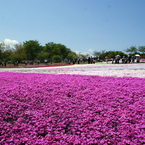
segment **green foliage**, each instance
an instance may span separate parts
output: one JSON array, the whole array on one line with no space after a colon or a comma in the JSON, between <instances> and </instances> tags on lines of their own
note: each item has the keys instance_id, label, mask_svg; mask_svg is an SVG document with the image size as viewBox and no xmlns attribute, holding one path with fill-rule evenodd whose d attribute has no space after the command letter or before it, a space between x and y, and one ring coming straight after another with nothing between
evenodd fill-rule
<instances>
[{"instance_id":1,"label":"green foliage","mask_svg":"<svg viewBox=\"0 0 145 145\"><path fill-rule=\"evenodd\" d=\"M141 58L145 58L145 46L139 46L138 49L139 53L140 51L141 57Z\"/></svg>"},{"instance_id":2,"label":"green foliage","mask_svg":"<svg viewBox=\"0 0 145 145\"><path fill-rule=\"evenodd\" d=\"M93 55L97 57L101 55L101 53L102 52L94 51Z\"/></svg>"},{"instance_id":3,"label":"green foliage","mask_svg":"<svg viewBox=\"0 0 145 145\"><path fill-rule=\"evenodd\" d=\"M69 52L67 58L68 60L69 58L72 62L72 60L77 58L77 54L74 52Z\"/></svg>"},{"instance_id":4,"label":"green foliage","mask_svg":"<svg viewBox=\"0 0 145 145\"><path fill-rule=\"evenodd\" d=\"M115 51L109 51L108 58L115 58L115 57L117 54L117 52Z\"/></svg>"},{"instance_id":5,"label":"green foliage","mask_svg":"<svg viewBox=\"0 0 145 145\"><path fill-rule=\"evenodd\" d=\"M48 53L48 57L50 61L51 63L52 61L52 60L54 53L53 54L54 50L53 52L54 47L54 43L52 42L45 44L44 50L46 50L44 51Z\"/></svg>"},{"instance_id":6,"label":"green foliage","mask_svg":"<svg viewBox=\"0 0 145 145\"><path fill-rule=\"evenodd\" d=\"M143 54L145 54L145 46L139 46L138 49L139 52Z\"/></svg>"},{"instance_id":7,"label":"green foliage","mask_svg":"<svg viewBox=\"0 0 145 145\"><path fill-rule=\"evenodd\" d=\"M40 60L40 62L44 62L44 60L48 60L48 55L49 57L48 53L44 52L40 52L42 53L38 53L37 56L37 60Z\"/></svg>"},{"instance_id":8,"label":"green foliage","mask_svg":"<svg viewBox=\"0 0 145 145\"><path fill-rule=\"evenodd\" d=\"M136 54L137 53L137 49L136 46L131 46L131 47L126 49L125 51L128 52L132 54Z\"/></svg>"},{"instance_id":9,"label":"green foliage","mask_svg":"<svg viewBox=\"0 0 145 145\"><path fill-rule=\"evenodd\" d=\"M23 42L23 44L17 44L15 45L15 49L10 48L10 46L3 43L4 42L0 43L0 60L2 61L7 60L5 61L11 60L12 62L16 62L17 60L20 64L21 61L28 60L34 61L35 59L42 61L40 62L44 62L44 60L48 60L48 62L58 62L66 60L64 59L69 59L72 61L73 59L77 59L78 56L80 59L84 59L84 60L90 56L88 54L86 55L79 53L78 55L74 52L72 51L64 45L59 43L58 44L53 42L46 43L44 46L41 46L39 42L36 40L30 40L28 41ZM109 59L111 58L115 58L115 57L118 53L122 59L123 56L127 57L128 56L124 53L120 51L109 51L107 52L103 50L104 51L98 52L99 51L94 51L93 56L95 56L101 60L105 60L105 58L107 55ZM132 47L126 49L125 51L134 55L138 53L137 52L141 55L141 58L145 58L145 46L139 46L138 49L134 46L130 46Z\"/></svg>"},{"instance_id":10,"label":"green foliage","mask_svg":"<svg viewBox=\"0 0 145 145\"><path fill-rule=\"evenodd\" d=\"M62 60L61 59L59 55L54 55L52 59L53 59L53 62L58 63Z\"/></svg>"},{"instance_id":11,"label":"green foliage","mask_svg":"<svg viewBox=\"0 0 145 145\"><path fill-rule=\"evenodd\" d=\"M11 60L11 57L12 59L14 52L13 54L13 50L10 49L3 52L3 59L7 60L5 61Z\"/></svg>"},{"instance_id":12,"label":"green foliage","mask_svg":"<svg viewBox=\"0 0 145 145\"><path fill-rule=\"evenodd\" d=\"M17 54L21 56L21 60L25 60L26 58L25 49L23 45L24 44L19 43L21 44L17 44L15 45L14 54Z\"/></svg>"},{"instance_id":13,"label":"green foliage","mask_svg":"<svg viewBox=\"0 0 145 145\"><path fill-rule=\"evenodd\" d=\"M23 61L23 57L19 54L14 54L12 58L11 59L12 64L13 63L18 61L19 63Z\"/></svg>"},{"instance_id":14,"label":"green foliage","mask_svg":"<svg viewBox=\"0 0 145 145\"><path fill-rule=\"evenodd\" d=\"M100 61L101 60L105 60L105 58L107 55L109 59L114 58L115 58L116 55L120 55L121 59L123 56L128 56L126 54L120 51L113 51L105 52L107 51L104 51L100 52L94 52L94 54L93 55L97 57L99 56Z\"/></svg>"},{"instance_id":15,"label":"green foliage","mask_svg":"<svg viewBox=\"0 0 145 145\"><path fill-rule=\"evenodd\" d=\"M101 60L105 60L105 57L108 55L104 50L101 52L100 53L99 59Z\"/></svg>"},{"instance_id":16,"label":"green foliage","mask_svg":"<svg viewBox=\"0 0 145 145\"><path fill-rule=\"evenodd\" d=\"M82 59L86 60L89 56L89 54L85 54L87 55L79 53L78 57L81 59Z\"/></svg>"},{"instance_id":17,"label":"green foliage","mask_svg":"<svg viewBox=\"0 0 145 145\"><path fill-rule=\"evenodd\" d=\"M48 52L49 56L49 59L52 60L53 56L58 55L60 55L60 59L63 60L66 58L67 58L69 53L72 52L71 50L64 45L60 44L56 44L56 43L51 42L44 45L46 46L42 49L46 52Z\"/></svg>"},{"instance_id":18,"label":"green foliage","mask_svg":"<svg viewBox=\"0 0 145 145\"><path fill-rule=\"evenodd\" d=\"M3 42L1 43L0 44L0 60L6 60L10 59L12 54L12 50L8 49L10 48L10 46L3 43Z\"/></svg>"},{"instance_id":19,"label":"green foliage","mask_svg":"<svg viewBox=\"0 0 145 145\"><path fill-rule=\"evenodd\" d=\"M40 53L42 51L42 47L37 40L30 40L23 43L23 44L26 56L27 59L30 60L35 60L36 56L37 58L37 53Z\"/></svg>"}]
</instances>

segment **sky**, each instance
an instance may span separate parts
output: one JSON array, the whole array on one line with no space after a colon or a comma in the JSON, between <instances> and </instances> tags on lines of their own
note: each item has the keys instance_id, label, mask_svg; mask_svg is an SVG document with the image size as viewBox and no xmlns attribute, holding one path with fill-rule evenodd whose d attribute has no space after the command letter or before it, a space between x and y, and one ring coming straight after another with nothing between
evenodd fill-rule
<instances>
[{"instance_id":1,"label":"sky","mask_svg":"<svg viewBox=\"0 0 145 145\"><path fill-rule=\"evenodd\" d=\"M37 40L43 46L49 42L60 43L64 45L68 48L75 52L85 54L93 54L94 51L123 51L128 48L132 46L145 46L145 0L0 0L0 42L5 42L6 44L13 45L17 43L22 43L26 41L33 40Z\"/></svg>"}]
</instances>

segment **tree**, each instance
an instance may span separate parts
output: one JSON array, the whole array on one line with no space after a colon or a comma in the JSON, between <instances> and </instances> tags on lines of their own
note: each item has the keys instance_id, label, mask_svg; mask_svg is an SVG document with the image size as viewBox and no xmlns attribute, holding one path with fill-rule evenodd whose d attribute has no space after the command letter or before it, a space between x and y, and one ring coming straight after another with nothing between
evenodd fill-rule
<instances>
[{"instance_id":1,"label":"tree","mask_svg":"<svg viewBox=\"0 0 145 145\"><path fill-rule=\"evenodd\" d=\"M117 52L115 51L109 51L108 58L115 58L115 57L117 54Z\"/></svg>"},{"instance_id":2,"label":"tree","mask_svg":"<svg viewBox=\"0 0 145 145\"><path fill-rule=\"evenodd\" d=\"M77 58L77 54L74 52L70 52L69 54L68 52L67 59L68 59L72 61L72 60Z\"/></svg>"},{"instance_id":3,"label":"tree","mask_svg":"<svg viewBox=\"0 0 145 145\"><path fill-rule=\"evenodd\" d=\"M25 49L23 45L23 44L20 43L15 45L14 54L15 56L14 57L17 58L18 58L18 57L16 57L18 54L19 56L19 61L21 60L22 61L26 59Z\"/></svg>"},{"instance_id":4,"label":"tree","mask_svg":"<svg viewBox=\"0 0 145 145\"><path fill-rule=\"evenodd\" d=\"M126 49L125 51L130 53L135 54L137 53L137 48L135 46L131 46L131 47Z\"/></svg>"},{"instance_id":5,"label":"tree","mask_svg":"<svg viewBox=\"0 0 145 145\"><path fill-rule=\"evenodd\" d=\"M44 50L44 51L49 53L49 58L52 63L53 56L55 55L59 55L61 60L65 60L63 59L67 58L68 54L72 51L64 45L60 44L52 43L54 42L50 42L46 44L45 45L45 46L43 50Z\"/></svg>"},{"instance_id":6,"label":"tree","mask_svg":"<svg viewBox=\"0 0 145 145\"><path fill-rule=\"evenodd\" d=\"M141 54L144 59L145 57L145 46L140 46L139 45L138 50Z\"/></svg>"},{"instance_id":7,"label":"tree","mask_svg":"<svg viewBox=\"0 0 145 145\"><path fill-rule=\"evenodd\" d=\"M37 59L41 61L39 62L44 62L44 60L48 60L48 53L44 52L40 52L39 54L38 52Z\"/></svg>"},{"instance_id":8,"label":"tree","mask_svg":"<svg viewBox=\"0 0 145 145\"><path fill-rule=\"evenodd\" d=\"M12 49L10 49L10 46L5 44L3 41L1 44L0 42L0 60L2 60L6 61L10 59L13 53Z\"/></svg>"},{"instance_id":9,"label":"tree","mask_svg":"<svg viewBox=\"0 0 145 145\"><path fill-rule=\"evenodd\" d=\"M60 55L53 55L53 58L52 58L55 63L59 63L61 60Z\"/></svg>"},{"instance_id":10,"label":"tree","mask_svg":"<svg viewBox=\"0 0 145 145\"><path fill-rule=\"evenodd\" d=\"M48 57L50 62L52 63L52 59L54 54L53 53L54 43L52 42L48 42L50 43L45 44L44 51L48 53Z\"/></svg>"},{"instance_id":11,"label":"tree","mask_svg":"<svg viewBox=\"0 0 145 145\"><path fill-rule=\"evenodd\" d=\"M60 44L57 44L57 47L59 47L61 56L61 58L63 61L66 57L67 59L68 54L72 51L64 45Z\"/></svg>"},{"instance_id":12,"label":"tree","mask_svg":"<svg viewBox=\"0 0 145 145\"><path fill-rule=\"evenodd\" d=\"M26 56L27 59L30 60L35 60L37 56L37 54L41 52L42 51L42 47L37 40L28 40L30 41L25 41L23 44Z\"/></svg>"},{"instance_id":13,"label":"tree","mask_svg":"<svg viewBox=\"0 0 145 145\"><path fill-rule=\"evenodd\" d=\"M5 50L3 53L3 60L7 61L12 59L14 53L12 49L8 49L10 50Z\"/></svg>"},{"instance_id":14,"label":"tree","mask_svg":"<svg viewBox=\"0 0 145 145\"><path fill-rule=\"evenodd\" d=\"M11 59L11 61L12 63L19 62L19 63L23 61L23 58L20 56L22 55L16 54L15 53Z\"/></svg>"},{"instance_id":15,"label":"tree","mask_svg":"<svg viewBox=\"0 0 145 145\"><path fill-rule=\"evenodd\" d=\"M105 53L107 52L104 50L103 50L100 55L99 58L101 60L105 60L106 55L109 55Z\"/></svg>"},{"instance_id":16,"label":"tree","mask_svg":"<svg viewBox=\"0 0 145 145\"><path fill-rule=\"evenodd\" d=\"M101 54L101 52L95 51L93 52L93 56L99 57Z\"/></svg>"}]
</instances>

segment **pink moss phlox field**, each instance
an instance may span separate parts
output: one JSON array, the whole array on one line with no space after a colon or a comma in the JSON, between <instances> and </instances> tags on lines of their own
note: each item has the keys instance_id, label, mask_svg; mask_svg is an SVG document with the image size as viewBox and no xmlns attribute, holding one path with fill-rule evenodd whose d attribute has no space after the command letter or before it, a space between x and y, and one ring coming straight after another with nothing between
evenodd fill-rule
<instances>
[{"instance_id":1,"label":"pink moss phlox field","mask_svg":"<svg viewBox=\"0 0 145 145\"><path fill-rule=\"evenodd\" d=\"M143 78L121 77L123 78L91 76L71 75L34 74L32 73L28 74L22 73L9 73L5 72L0 74L0 144L5 145L21 145L25 144L30 145L67 144L99 144L105 145L109 144L126 145L126 144L135 145L145 144L145 79Z\"/></svg>"},{"instance_id":2,"label":"pink moss phlox field","mask_svg":"<svg viewBox=\"0 0 145 145\"><path fill-rule=\"evenodd\" d=\"M26 66L28 65L24 66L19 65L21 66L9 66L3 67L5 66L1 67L0 65L0 68L32 68L45 67L53 67L66 66L70 66L74 64L59 64L57 65L30 65Z\"/></svg>"},{"instance_id":3,"label":"pink moss phlox field","mask_svg":"<svg viewBox=\"0 0 145 145\"><path fill-rule=\"evenodd\" d=\"M145 62L145 59L140 59L141 62Z\"/></svg>"}]
</instances>

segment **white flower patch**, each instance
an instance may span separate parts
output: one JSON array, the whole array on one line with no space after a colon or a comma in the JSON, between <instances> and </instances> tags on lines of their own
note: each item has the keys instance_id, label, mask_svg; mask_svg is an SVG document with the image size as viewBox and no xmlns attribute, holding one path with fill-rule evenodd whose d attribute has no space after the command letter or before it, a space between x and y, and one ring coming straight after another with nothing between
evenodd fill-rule
<instances>
[{"instance_id":1,"label":"white flower patch","mask_svg":"<svg viewBox=\"0 0 145 145\"><path fill-rule=\"evenodd\" d=\"M0 68L0 72L16 72L33 73L38 73L55 74L71 74L88 75L92 75L105 76L122 77L136 77L145 78L145 65L144 63L134 64L113 64L99 63L95 63L97 64L93 64L73 65L67 66L49 67L29 68Z\"/></svg>"}]
</instances>

